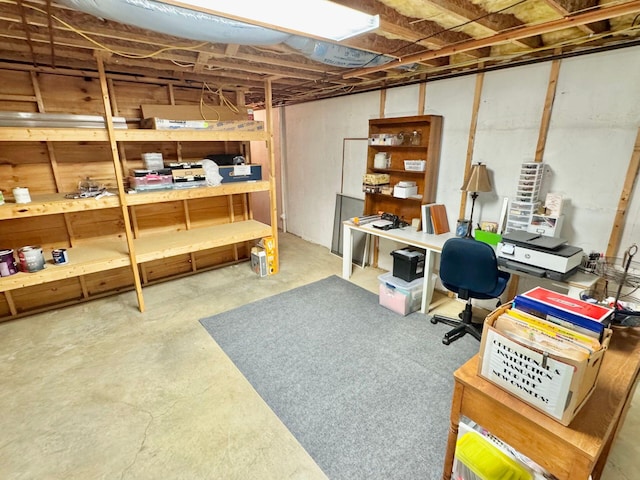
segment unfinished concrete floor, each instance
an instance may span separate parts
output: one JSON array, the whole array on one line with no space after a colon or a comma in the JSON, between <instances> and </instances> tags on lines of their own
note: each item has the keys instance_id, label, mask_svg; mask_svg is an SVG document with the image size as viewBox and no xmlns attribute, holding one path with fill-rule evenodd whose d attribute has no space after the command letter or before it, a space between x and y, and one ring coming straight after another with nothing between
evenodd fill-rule
<instances>
[{"instance_id":1,"label":"unfinished concrete floor","mask_svg":"<svg viewBox=\"0 0 640 480\"><path fill-rule=\"evenodd\" d=\"M246 263L148 287L144 291L146 311L140 314L132 292L0 324L0 480L35 479L210 479L239 480L326 479L325 475L224 354L197 320L332 275L341 275L341 260L326 249L284 233L280 238L281 270L278 275L258 279ZM636 395L625 425L613 449L603 480L632 480L640 469L640 448L634 436L640 426L640 398ZM379 269L355 269L353 282L376 292ZM434 472L440 472L441 465L433 465Z\"/></svg>"}]
</instances>

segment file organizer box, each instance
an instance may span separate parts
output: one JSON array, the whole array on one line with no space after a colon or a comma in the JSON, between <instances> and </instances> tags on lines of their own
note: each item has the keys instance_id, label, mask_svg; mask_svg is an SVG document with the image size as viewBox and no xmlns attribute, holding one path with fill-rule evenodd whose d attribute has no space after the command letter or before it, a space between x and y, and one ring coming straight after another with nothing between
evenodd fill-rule
<instances>
[{"instance_id":1,"label":"file organizer box","mask_svg":"<svg viewBox=\"0 0 640 480\"><path fill-rule=\"evenodd\" d=\"M532 480L533 476L525 467L502 451L479 433L470 431L461 435L456 444L456 452L453 471L454 478L468 480Z\"/></svg>"},{"instance_id":2,"label":"file organizer box","mask_svg":"<svg viewBox=\"0 0 640 480\"><path fill-rule=\"evenodd\" d=\"M485 320L479 355L478 375L484 378L565 426L569 425L593 392L595 388L599 371L612 334L611 329L605 329L601 342L602 348L581 362L558 355L546 354L543 350L517 341L508 337L497 330L493 326L498 317L512 305L506 304L493 311Z\"/></svg>"},{"instance_id":3,"label":"file organizer box","mask_svg":"<svg viewBox=\"0 0 640 480\"><path fill-rule=\"evenodd\" d=\"M544 163L540 162L526 162L521 165L520 174L515 196L511 201L506 227L506 233L521 230L527 230L531 220L532 215L537 211L540 205L539 197L545 168Z\"/></svg>"},{"instance_id":4,"label":"file organizer box","mask_svg":"<svg viewBox=\"0 0 640 480\"><path fill-rule=\"evenodd\" d=\"M129 179L130 187L138 191L143 191L163 189L169 189L173 188L173 178L170 169L149 170L132 170Z\"/></svg>"},{"instance_id":5,"label":"file organizer box","mask_svg":"<svg viewBox=\"0 0 640 480\"><path fill-rule=\"evenodd\" d=\"M393 276L407 282L411 282L424 276L425 252L412 249L400 249L391 252L393 259Z\"/></svg>"},{"instance_id":6,"label":"file organizer box","mask_svg":"<svg viewBox=\"0 0 640 480\"><path fill-rule=\"evenodd\" d=\"M423 282L423 278L419 278L410 282L394 277L391 272L379 275L378 280L380 281L379 290L379 304L401 315L407 315L420 309L422 300Z\"/></svg>"}]
</instances>

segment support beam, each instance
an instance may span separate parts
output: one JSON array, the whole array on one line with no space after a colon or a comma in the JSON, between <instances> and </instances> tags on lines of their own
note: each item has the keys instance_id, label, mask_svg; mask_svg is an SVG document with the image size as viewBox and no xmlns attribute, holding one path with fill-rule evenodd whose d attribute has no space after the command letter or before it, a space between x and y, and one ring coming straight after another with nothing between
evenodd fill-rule
<instances>
[{"instance_id":1,"label":"support beam","mask_svg":"<svg viewBox=\"0 0 640 480\"><path fill-rule=\"evenodd\" d=\"M361 69L342 75L346 79L353 78L376 72L384 71L402 66L451 55L497 44L557 31L615 17L633 13L640 11L640 0L634 0L629 2L601 8L597 10L569 17L551 21L541 24L528 26L501 33L488 37L445 47L438 50L408 56L391 64Z\"/></svg>"}]
</instances>

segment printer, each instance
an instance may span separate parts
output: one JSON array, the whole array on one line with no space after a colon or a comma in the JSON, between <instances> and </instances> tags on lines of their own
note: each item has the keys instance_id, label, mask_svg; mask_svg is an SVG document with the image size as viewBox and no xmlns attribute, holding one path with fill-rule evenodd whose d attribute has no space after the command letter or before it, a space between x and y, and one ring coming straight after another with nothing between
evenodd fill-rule
<instances>
[{"instance_id":1,"label":"printer","mask_svg":"<svg viewBox=\"0 0 640 480\"><path fill-rule=\"evenodd\" d=\"M566 245L567 241L559 238L545 236L524 231L515 231L502 235L502 241L498 243L496 252L499 265L511 270L523 272L535 276L547 278L558 281L563 281L575 272L581 263L582 259L582 248Z\"/></svg>"}]
</instances>

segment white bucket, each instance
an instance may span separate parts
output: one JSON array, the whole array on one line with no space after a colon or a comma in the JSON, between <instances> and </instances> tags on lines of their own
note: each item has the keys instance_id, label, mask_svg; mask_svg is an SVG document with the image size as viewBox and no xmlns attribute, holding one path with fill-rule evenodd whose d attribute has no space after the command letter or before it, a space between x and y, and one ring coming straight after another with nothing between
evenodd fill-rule
<instances>
[{"instance_id":1,"label":"white bucket","mask_svg":"<svg viewBox=\"0 0 640 480\"><path fill-rule=\"evenodd\" d=\"M28 188L17 187L13 189L13 193L15 201L18 204L30 203L31 199L30 194Z\"/></svg>"}]
</instances>

